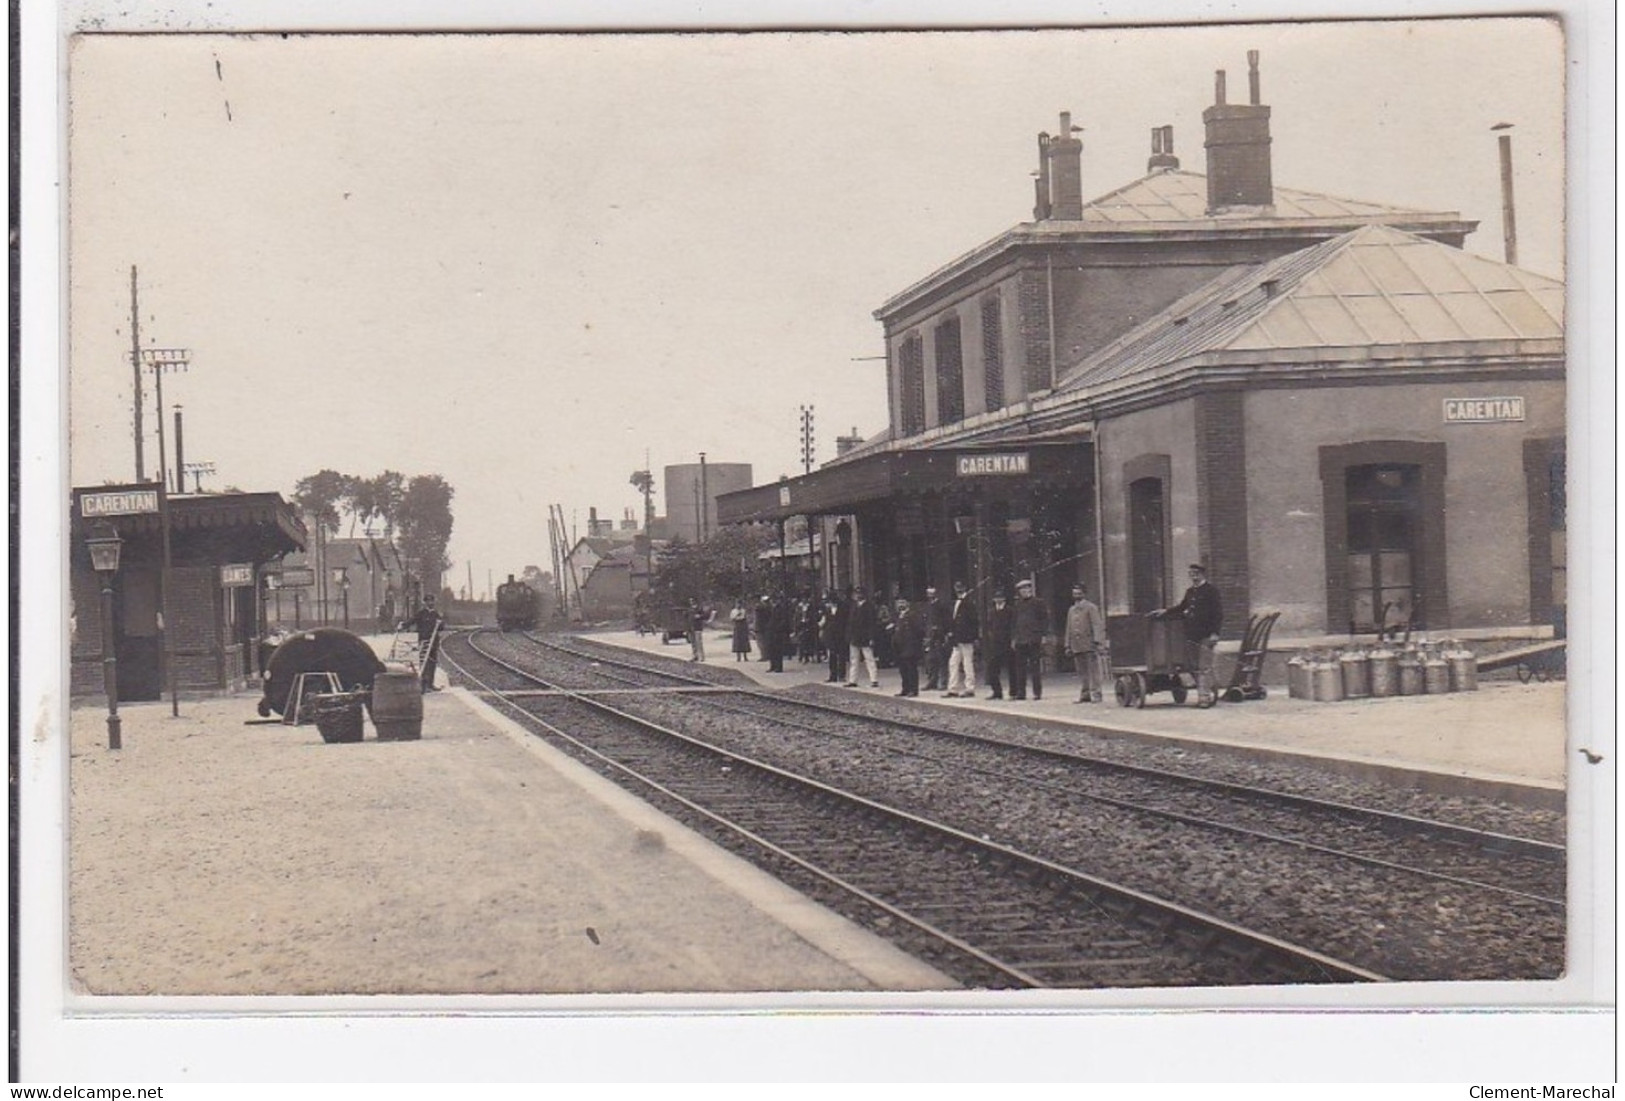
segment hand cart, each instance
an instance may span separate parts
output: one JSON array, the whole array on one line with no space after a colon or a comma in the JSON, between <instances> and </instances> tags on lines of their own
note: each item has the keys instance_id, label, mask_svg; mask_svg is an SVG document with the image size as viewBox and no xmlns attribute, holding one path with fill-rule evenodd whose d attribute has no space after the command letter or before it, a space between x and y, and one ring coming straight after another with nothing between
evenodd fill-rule
<instances>
[{"instance_id":1,"label":"hand cart","mask_svg":"<svg viewBox=\"0 0 1625 1101\"><path fill-rule=\"evenodd\" d=\"M1194 671L1186 664L1183 621L1153 613L1147 617L1126 621L1118 632L1128 632L1143 624L1143 645L1136 647L1132 638L1112 639L1112 653L1143 653L1142 664L1113 665L1110 669L1117 701L1123 707L1143 708L1150 693L1168 691L1176 704L1183 705L1197 684Z\"/></svg>"}]
</instances>

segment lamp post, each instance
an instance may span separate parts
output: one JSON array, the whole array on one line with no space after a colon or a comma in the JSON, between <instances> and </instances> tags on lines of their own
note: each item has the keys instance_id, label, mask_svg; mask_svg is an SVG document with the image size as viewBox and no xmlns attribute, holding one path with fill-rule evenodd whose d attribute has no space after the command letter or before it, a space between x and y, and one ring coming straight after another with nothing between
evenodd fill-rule
<instances>
[{"instance_id":1,"label":"lamp post","mask_svg":"<svg viewBox=\"0 0 1625 1101\"><path fill-rule=\"evenodd\" d=\"M349 583L347 568L343 566L337 566L331 568L332 582L340 588L342 603L342 617L345 631L349 629L348 595Z\"/></svg>"},{"instance_id":2,"label":"lamp post","mask_svg":"<svg viewBox=\"0 0 1625 1101\"><path fill-rule=\"evenodd\" d=\"M121 723L117 709L117 665L113 621L113 578L118 570L122 540L111 525L100 525L85 538L93 566L101 580L101 605L104 688L108 702L108 749L121 750Z\"/></svg>"}]
</instances>

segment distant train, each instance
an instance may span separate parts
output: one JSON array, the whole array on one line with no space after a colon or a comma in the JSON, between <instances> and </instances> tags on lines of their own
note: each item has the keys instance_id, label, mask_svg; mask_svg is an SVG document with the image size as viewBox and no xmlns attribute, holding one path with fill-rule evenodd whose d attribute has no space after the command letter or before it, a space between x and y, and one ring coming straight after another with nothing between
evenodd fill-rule
<instances>
[{"instance_id":1,"label":"distant train","mask_svg":"<svg viewBox=\"0 0 1625 1101\"><path fill-rule=\"evenodd\" d=\"M497 621L499 629L506 631L534 629L537 625L540 613L540 598L536 591L526 584L515 580L513 575L509 575L508 581L498 586L495 595Z\"/></svg>"}]
</instances>

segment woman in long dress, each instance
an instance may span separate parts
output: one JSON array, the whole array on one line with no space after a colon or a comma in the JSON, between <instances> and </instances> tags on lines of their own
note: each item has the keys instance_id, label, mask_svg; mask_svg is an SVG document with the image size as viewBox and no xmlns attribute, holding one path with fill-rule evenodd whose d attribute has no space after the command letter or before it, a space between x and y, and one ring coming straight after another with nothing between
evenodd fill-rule
<instances>
[{"instance_id":1,"label":"woman in long dress","mask_svg":"<svg viewBox=\"0 0 1625 1101\"><path fill-rule=\"evenodd\" d=\"M736 657L736 661L747 661L750 650L750 628L748 616L741 602L736 602L730 614L732 629L732 650Z\"/></svg>"}]
</instances>

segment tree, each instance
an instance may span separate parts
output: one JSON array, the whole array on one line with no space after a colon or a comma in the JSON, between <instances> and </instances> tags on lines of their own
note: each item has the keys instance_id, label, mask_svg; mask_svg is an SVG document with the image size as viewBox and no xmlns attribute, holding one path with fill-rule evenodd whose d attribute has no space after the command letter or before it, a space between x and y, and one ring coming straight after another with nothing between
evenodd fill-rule
<instances>
[{"instance_id":1,"label":"tree","mask_svg":"<svg viewBox=\"0 0 1625 1101\"><path fill-rule=\"evenodd\" d=\"M659 552L651 585L652 598L657 605L685 604L691 599L702 603L742 601L771 590L773 581L771 573L758 556L772 541L763 532L741 527L723 527L702 543L691 543L678 536Z\"/></svg>"},{"instance_id":2,"label":"tree","mask_svg":"<svg viewBox=\"0 0 1625 1101\"><path fill-rule=\"evenodd\" d=\"M418 475L406 483L398 512L400 545L406 557L417 562L417 570L421 579L434 581L437 587L441 576L451 566L446 554L453 526L451 507L454 490L439 475Z\"/></svg>"},{"instance_id":3,"label":"tree","mask_svg":"<svg viewBox=\"0 0 1625 1101\"><path fill-rule=\"evenodd\" d=\"M292 500L302 512L312 517L325 534L335 534L340 524L339 504L348 500L351 479L330 469L325 469L299 480L295 487Z\"/></svg>"}]
</instances>

